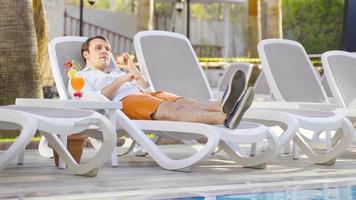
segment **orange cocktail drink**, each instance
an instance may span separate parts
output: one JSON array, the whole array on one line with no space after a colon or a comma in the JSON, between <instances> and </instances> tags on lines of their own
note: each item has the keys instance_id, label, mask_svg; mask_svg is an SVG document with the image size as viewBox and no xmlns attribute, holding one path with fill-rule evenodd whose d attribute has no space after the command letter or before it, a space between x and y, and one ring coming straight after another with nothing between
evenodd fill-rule
<instances>
[{"instance_id":1,"label":"orange cocktail drink","mask_svg":"<svg viewBox=\"0 0 356 200\"><path fill-rule=\"evenodd\" d=\"M77 91L81 91L84 86L84 78L79 76L78 76L71 78L71 85L73 89L73 90Z\"/></svg>"},{"instance_id":2,"label":"orange cocktail drink","mask_svg":"<svg viewBox=\"0 0 356 200\"><path fill-rule=\"evenodd\" d=\"M81 90L83 89L85 82L83 77L79 76L75 76L70 79L71 83L71 85L74 91L75 91L74 96L74 97L79 98L82 96Z\"/></svg>"}]
</instances>

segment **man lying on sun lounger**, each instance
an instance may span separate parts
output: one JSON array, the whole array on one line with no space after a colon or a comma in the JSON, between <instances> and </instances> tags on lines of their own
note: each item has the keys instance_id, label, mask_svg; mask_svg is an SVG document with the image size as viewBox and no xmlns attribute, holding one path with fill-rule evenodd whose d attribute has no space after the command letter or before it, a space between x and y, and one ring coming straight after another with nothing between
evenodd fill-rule
<instances>
[{"instance_id":1,"label":"man lying on sun lounger","mask_svg":"<svg viewBox=\"0 0 356 200\"><path fill-rule=\"evenodd\" d=\"M235 129L238 125L243 115L252 103L254 94L253 89L251 88L246 89L246 82L244 73L241 71L236 71L230 81L229 85L222 98L221 102L199 102L188 98L175 95L165 91L147 92L142 91L148 87L146 79L135 66L129 55L125 53L117 58L117 64L124 70L118 69L109 69L110 53L111 47L107 39L101 36L96 36L87 39L83 44L81 50L82 56L86 63L86 67L79 73L85 78L87 84L91 86L95 91L99 91L110 100L118 101L122 101L123 107L122 111L131 119L142 120L164 120L177 121L196 122L210 124L223 124L226 128Z\"/></svg>"}]
</instances>

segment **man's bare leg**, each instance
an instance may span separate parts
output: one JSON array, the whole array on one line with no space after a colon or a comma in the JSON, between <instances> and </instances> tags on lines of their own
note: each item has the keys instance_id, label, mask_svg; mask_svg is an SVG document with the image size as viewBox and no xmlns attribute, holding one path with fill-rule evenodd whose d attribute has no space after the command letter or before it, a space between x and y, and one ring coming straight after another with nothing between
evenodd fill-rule
<instances>
[{"instance_id":1,"label":"man's bare leg","mask_svg":"<svg viewBox=\"0 0 356 200\"><path fill-rule=\"evenodd\" d=\"M198 108L194 108L189 106L175 102L162 102L153 116L153 119L158 120L180 121L191 122L203 123L215 125L216 124L223 124L225 119L226 119L226 115L220 111L221 112L210 111Z\"/></svg>"},{"instance_id":2,"label":"man's bare leg","mask_svg":"<svg viewBox=\"0 0 356 200\"><path fill-rule=\"evenodd\" d=\"M242 118L244 114L253 102L254 94L253 88L248 88L244 94L242 94L241 99L236 102L231 111L227 114L221 111L216 111L206 110L198 107L193 107L194 103L190 102L190 105L185 99L185 101L181 99L180 102L165 102L161 103L152 117L157 120L183 121L190 122L196 122L210 124L222 124L226 127L232 129L236 129ZM194 104L199 106L203 106L205 104ZM211 105L214 106L214 104Z\"/></svg>"},{"instance_id":3,"label":"man's bare leg","mask_svg":"<svg viewBox=\"0 0 356 200\"><path fill-rule=\"evenodd\" d=\"M239 101L242 96L243 95L246 88L246 81L245 74L240 70L236 70L238 71L235 71L229 82L228 88L225 92L221 101L211 102L199 102L185 97L177 100L176 103L180 104L184 106L190 106L193 108L202 109L208 111L213 111L218 112L222 111L226 114L228 114L233 110L235 105L237 101Z\"/></svg>"},{"instance_id":4,"label":"man's bare leg","mask_svg":"<svg viewBox=\"0 0 356 200\"><path fill-rule=\"evenodd\" d=\"M202 102L196 101L185 97L177 100L176 103L181 105L184 106L188 106L194 108L200 109L208 111L219 112L221 112L221 103L220 101L208 102Z\"/></svg>"}]
</instances>

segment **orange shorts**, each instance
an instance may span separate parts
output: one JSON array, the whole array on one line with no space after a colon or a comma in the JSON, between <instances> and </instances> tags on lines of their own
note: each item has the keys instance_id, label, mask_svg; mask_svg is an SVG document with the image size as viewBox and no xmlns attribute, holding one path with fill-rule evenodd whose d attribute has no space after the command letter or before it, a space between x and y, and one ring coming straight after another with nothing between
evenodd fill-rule
<instances>
[{"instance_id":1,"label":"orange shorts","mask_svg":"<svg viewBox=\"0 0 356 200\"><path fill-rule=\"evenodd\" d=\"M152 119L152 115L154 114L161 103L166 101L169 102L174 102L180 98L182 98L182 97L163 91L159 91L155 92L149 93L144 93L129 95L122 99L122 104L123 108L122 110L130 119L141 120L150 120Z\"/></svg>"}]
</instances>

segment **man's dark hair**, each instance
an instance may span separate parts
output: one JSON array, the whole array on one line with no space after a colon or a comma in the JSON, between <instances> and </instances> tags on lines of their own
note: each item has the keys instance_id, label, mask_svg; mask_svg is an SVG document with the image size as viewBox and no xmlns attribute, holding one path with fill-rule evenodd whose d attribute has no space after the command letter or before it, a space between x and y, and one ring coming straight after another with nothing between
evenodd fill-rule
<instances>
[{"instance_id":1,"label":"man's dark hair","mask_svg":"<svg viewBox=\"0 0 356 200\"><path fill-rule=\"evenodd\" d=\"M89 46L91 41L95 39L101 39L105 41L109 44L110 44L108 40L104 37L99 35L97 36L90 37L82 44L81 49L81 55L85 63L86 63L86 60L83 55L84 51L88 51L89 53Z\"/></svg>"}]
</instances>

